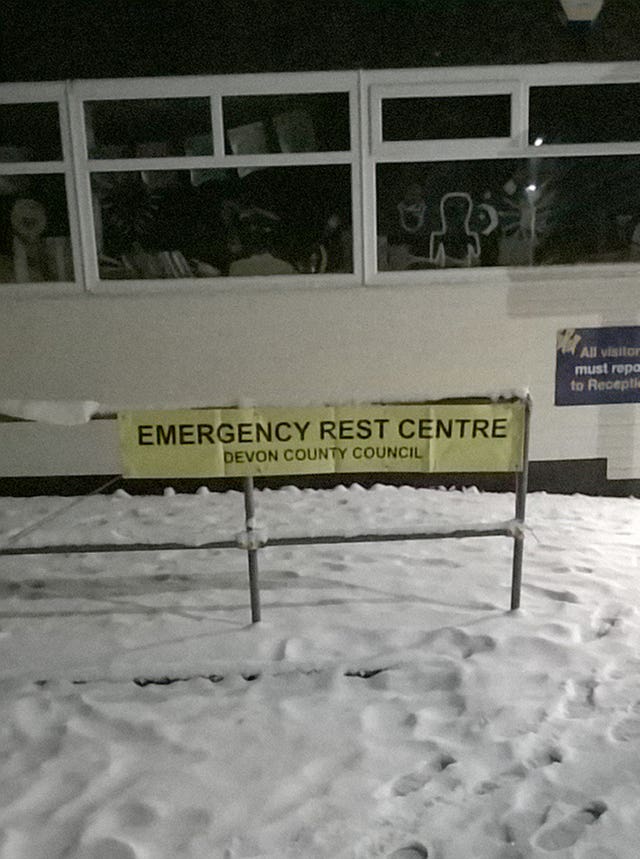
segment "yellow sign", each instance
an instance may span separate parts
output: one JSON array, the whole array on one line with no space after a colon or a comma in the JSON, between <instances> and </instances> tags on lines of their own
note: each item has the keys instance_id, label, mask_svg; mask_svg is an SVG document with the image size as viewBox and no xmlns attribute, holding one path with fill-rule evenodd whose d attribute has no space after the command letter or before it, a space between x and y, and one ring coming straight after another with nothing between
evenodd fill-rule
<instances>
[{"instance_id":1,"label":"yellow sign","mask_svg":"<svg viewBox=\"0 0 640 859\"><path fill-rule=\"evenodd\" d=\"M520 400L491 402L406 404L300 408L235 408L125 412L117 415L124 477L228 477L268 475L375 472L453 473L458 472L512 472L522 470L524 405Z\"/></svg>"}]
</instances>

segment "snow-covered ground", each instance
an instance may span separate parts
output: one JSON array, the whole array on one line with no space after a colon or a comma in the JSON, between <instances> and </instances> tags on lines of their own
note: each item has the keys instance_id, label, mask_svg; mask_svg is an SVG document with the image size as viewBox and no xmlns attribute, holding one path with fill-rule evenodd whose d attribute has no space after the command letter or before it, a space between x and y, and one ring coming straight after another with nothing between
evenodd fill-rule
<instances>
[{"instance_id":1,"label":"snow-covered ground","mask_svg":"<svg viewBox=\"0 0 640 859\"><path fill-rule=\"evenodd\" d=\"M508 613L512 541L504 537L263 549L259 555L263 622L251 626L245 554L239 550L1 557L0 562L0 859L361 859L428 855L432 859L569 859L636 859L640 850L640 500L534 494L529 497L521 611ZM0 499L0 546L24 531L18 545L79 542L182 541L192 543L234 537L243 527L243 495L203 493L160 497L95 496L69 507L69 498ZM512 518L513 495L386 487L353 487L325 491L287 489L257 492L257 519L271 536L457 526ZM143 677L176 681L144 685Z\"/></svg>"}]
</instances>

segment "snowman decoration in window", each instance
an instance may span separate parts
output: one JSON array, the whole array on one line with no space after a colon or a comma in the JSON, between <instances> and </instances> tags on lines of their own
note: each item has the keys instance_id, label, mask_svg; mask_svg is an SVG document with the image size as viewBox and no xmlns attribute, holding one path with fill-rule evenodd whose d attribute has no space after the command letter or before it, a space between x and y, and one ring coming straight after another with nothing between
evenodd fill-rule
<instances>
[{"instance_id":1,"label":"snowman decoration in window","mask_svg":"<svg viewBox=\"0 0 640 859\"><path fill-rule=\"evenodd\" d=\"M12 242L13 262L15 282L21 283L47 280L47 263L43 235L47 226L47 219L44 207L39 201L29 198L18 198L12 206L10 220L13 237Z\"/></svg>"},{"instance_id":2,"label":"snowman decoration in window","mask_svg":"<svg viewBox=\"0 0 640 859\"><path fill-rule=\"evenodd\" d=\"M9 280L19 283L67 280L73 278L68 237L44 237L47 230L47 216L43 204L34 198L20 197L13 204L10 215L11 239L11 251Z\"/></svg>"}]
</instances>

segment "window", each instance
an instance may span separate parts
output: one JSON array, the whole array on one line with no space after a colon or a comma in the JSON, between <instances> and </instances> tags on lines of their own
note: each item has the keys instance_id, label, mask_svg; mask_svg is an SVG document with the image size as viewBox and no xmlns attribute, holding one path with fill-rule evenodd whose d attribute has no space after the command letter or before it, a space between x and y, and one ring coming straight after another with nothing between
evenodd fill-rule
<instances>
[{"instance_id":1,"label":"window","mask_svg":"<svg viewBox=\"0 0 640 859\"><path fill-rule=\"evenodd\" d=\"M61 131L61 88L56 85L39 85L40 96L49 90L51 98L45 101L29 103L27 91L21 99L19 86L0 87L0 284L16 284L23 290L25 284L70 283L75 277L70 224L69 189L72 185L71 165L64 155Z\"/></svg>"},{"instance_id":2,"label":"window","mask_svg":"<svg viewBox=\"0 0 640 859\"><path fill-rule=\"evenodd\" d=\"M353 275L357 264L353 250L353 187L358 178L354 106L357 74L309 76L310 92L298 89L265 91L264 78L252 93L246 79L192 79L168 83L136 82L128 87L127 98L118 97L114 82L89 84L78 89L84 133L81 145L86 157L87 183L81 175L78 183L85 191L84 205L92 227L90 240L96 254L88 254L87 268L96 272L98 282L124 281L133 288L135 281L249 279ZM334 88L343 79L343 90Z\"/></svg>"},{"instance_id":3,"label":"window","mask_svg":"<svg viewBox=\"0 0 640 859\"><path fill-rule=\"evenodd\" d=\"M620 157L502 159L380 164L377 169L378 204L377 223L380 270L392 271L481 266L532 266L634 261L640 259L640 155Z\"/></svg>"},{"instance_id":4,"label":"window","mask_svg":"<svg viewBox=\"0 0 640 859\"><path fill-rule=\"evenodd\" d=\"M317 93L313 94L300 94L223 97L223 105L226 151L235 154L248 154L284 152L314 152L347 151L351 148L348 93Z\"/></svg>"},{"instance_id":5,"label":"window","mask_svg":"<svg viewBox=\"0 0 640 859\"><path fill-rule=\"evenodd\" d=\"M11 103L9 104L0 104L0 162L57 161L62 159L58 103Z\"/></svg>"},{"instance_id":6,"label":"window","mask_svg":"<svg viewBox=\"0 0 640 859\"><path fill-rule=\"evenodd\" d=\"M64 177L58 174L42 174L32 175L14 174L10 176L0 176L0 283L26 283L72 281L74 275Z\"/></svg>"},{"instance_id":7,"label":"window","mask_svg":"<svg viewBox=\"0 0 640 859\"><path fill-rule=\"evenodd\" d=\"M382 99L382 136L384 141L429 140L467 138L494 138L510 136L510 94L499 95L387 98Z\"/></svg>"},{"instance_id":8,"label":"window","mask_svg":"<svg viewBox=\"0 0 640 859\"><path fill-rule=\"evenodd\" d=\"M529 103L530 116L529 131L529 142L533 144L584 143L630 141L640 141L640 84L609 84L531 87Z\"/></svg>"},{"instance_id":9,"label":"window","mask_svg":"<svg viewBox=\"0 0 640 859\"><path fill-rule=\"evenodd\" d=\"M154 98L142 99L91 101L85 103L85 126L89 158L161 157L188 154L212 154L211 113L209 98Z\"/></svg>"},{"instance_id":10,"label":"window","mask_svg":"<svg viewBox=\"0 0 640 859\"><path fill-rule=\"evenodd\" d=\"M369 72L371 153L366 160L365 209L374 209L375 237L368 245L367 278L390 272L422 272L446 269L527 268L576 265L637 263L640 258L640 122L637 109L640 83L602 84L576 79L557 84L559 69L529 69L521 69L518 83L496 82L496 69L475 70L473 80L464 81L464 69L434 72ZM436 83L428 80L435 73L449 77Z\"/></svg>"},{"instance_id":11,"label":"window","mask_svg":"<svg viewBox=\"0 0 640 859\"><path fill-rule=\"evenodd\" d=\"M106 280L236 276L257 276L352 272L350 180L350 168L346 165L321 165L232 170L210 169L205 171L159 170L95 173L91 177L100 277Z\"/></svg>"},{"instance_id":12,"label":"window","mask_svg":"<svg viewBox=\"0 0 640 859\"><path fill-rule=\"evenodd\" d=\"M619 273L636 274L640 254L640 64L586 65L407 69L348 72L129 79L0 85L0 288L5 295L73 290L132 292L138 289L206 289L280 285L339 285L490 280L488 269L546 270L550 276L567 277L567 266L616 266Z\"/></svg>"}]
</instances>

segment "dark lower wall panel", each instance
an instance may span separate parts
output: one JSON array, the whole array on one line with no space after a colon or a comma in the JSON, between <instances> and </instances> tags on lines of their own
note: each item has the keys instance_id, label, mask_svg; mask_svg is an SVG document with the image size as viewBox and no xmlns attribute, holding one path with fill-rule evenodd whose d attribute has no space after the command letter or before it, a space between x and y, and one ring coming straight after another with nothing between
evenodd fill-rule
<instances>
[{"instance_id":1,"label":"dark lower wall panel","mask_svg":"<svg viewBox=\"0 0 640 859\"><path fill-rule=\"evenodd\" d=\"M158 495L170 487L181 493L193 493L203 485L214 491L242 490L242 479L199 479L147 480L117 479L101 490L110 478L104 475L82 475L78 476L8 477L0 478L0 496L21 497L40 495L76 496L98 491L111 493L120 488L133 495ZM292 484L301 488L328 488L356 483L368 487L381 483L389 485L406 485L418 487L435 487L440 486L461 488L475 486L481 490L495 492L512 491L514 487L514 475L442 474L432 475L371 473L371 474L268 477L255 479L256 488L276 488ZM608 480L606 476L606 459L531 462L529 473L529 490L565 494L579 494L623 497L640 497L640 480Z\"/></svg>"}]
</instances>

